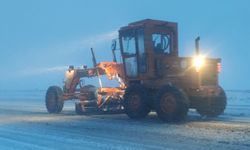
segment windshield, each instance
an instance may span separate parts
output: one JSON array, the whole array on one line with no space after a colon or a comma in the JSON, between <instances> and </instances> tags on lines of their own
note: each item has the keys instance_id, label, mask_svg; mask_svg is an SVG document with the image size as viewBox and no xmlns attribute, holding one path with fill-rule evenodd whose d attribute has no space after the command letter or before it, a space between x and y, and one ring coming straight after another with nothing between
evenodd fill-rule
<instances>
[{"instance_id":1,"label":"windshield","mask_svg":"<svg viewBox=\"0 0 250 150\"><path fill-rule=\"evenodd\" d=\"M130 55L132 54L136 54L136 49L135 45L136 47L135 41L135 37L131 35L126 35L122 37L123 48L124 54Z\"/></svg>"}]
</instances>

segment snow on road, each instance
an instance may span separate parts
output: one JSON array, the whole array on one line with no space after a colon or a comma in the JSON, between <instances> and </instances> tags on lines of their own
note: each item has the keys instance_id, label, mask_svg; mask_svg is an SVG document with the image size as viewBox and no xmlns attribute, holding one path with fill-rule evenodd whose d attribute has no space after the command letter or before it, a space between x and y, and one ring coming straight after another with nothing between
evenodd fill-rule
<instances>
[{"instance_id":1,"label":"snow on road","mask_svg":"<svg viewBox=\"0 0 250 150\"><path fill-rule=\"evenodd\" d=\"M11 149L23 149L27 150L34 149L43 150L76 149L162 149L167 150L178 149L183 150L200 149L209 150L207 149L250 150L250 93L242 92L228 91L228 107L225 114L216 119L206 118L201 118L195 111L190 110L188 118L186 122L178 124L167 124L159 121L155 113L151 113L148 117L142 120L135 121L130 119L125 114L109 115L101 115L79 116L75 115L73 102L67 102L63 111L61 114L53 115L46 112L43 99L44 91L34 92L30 91L26 92L20 91L13 94L11 91L0 92L0 149L6 150Z\"/></svg>"}]
</instances>

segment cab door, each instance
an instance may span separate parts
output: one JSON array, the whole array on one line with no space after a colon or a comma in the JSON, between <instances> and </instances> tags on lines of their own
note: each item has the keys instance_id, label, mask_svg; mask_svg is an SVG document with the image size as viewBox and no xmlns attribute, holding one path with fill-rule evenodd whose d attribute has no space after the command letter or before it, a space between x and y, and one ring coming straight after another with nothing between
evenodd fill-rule
<instances>
[{"instance_id":1,"label":"cab door","mask_svg":"<svg viewBox=\"0 0 250 150\"><path fill-rule=\"evenodd\" d=\"M138 29L136 30L128 30L128 31L123 33L121 37L122 47L122 55L124 62L125 68L125 72L127 77L132 78L138 77L139 74L143 74L147 72L147 59L145 51L144 38L144 30L142 29Z\"/></svg>"},{"instance_id":2,"label":"cab door","mask_svg":"<svg viewBox=\"0 0 250 150\"><path fill-rule=\"evenodd\" d=\"M121 41L122 45L121 47L123 60L124 62L126 76L130 78L134 78L138 76L138 68L137 53L136 39L135 32L130 32L132 31L124 33L121 37Z\"/></svg>"}]
</instances>

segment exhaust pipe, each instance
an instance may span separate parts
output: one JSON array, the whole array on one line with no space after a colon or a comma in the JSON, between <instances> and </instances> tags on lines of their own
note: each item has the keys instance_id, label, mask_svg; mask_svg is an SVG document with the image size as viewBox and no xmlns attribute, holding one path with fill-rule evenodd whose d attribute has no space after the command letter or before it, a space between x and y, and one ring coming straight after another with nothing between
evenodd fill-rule
<instances>
[{"instance_id":1,"label":"exhaust pipe","mask_svg":"<svg viewBox=\"0 0 250 150\"><path fill-rule=\"evenodd\" d=\"M196 55L198 56L200 53L199 45L200 37L199 36L195 39L195 43Z\"/></svg>"}]
</instances>

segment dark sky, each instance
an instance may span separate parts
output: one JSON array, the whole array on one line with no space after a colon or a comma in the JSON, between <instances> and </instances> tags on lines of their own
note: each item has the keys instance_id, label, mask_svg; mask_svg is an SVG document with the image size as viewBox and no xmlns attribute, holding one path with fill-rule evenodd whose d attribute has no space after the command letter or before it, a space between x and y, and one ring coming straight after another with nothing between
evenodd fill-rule
<instances>
[{"instance_id":1,"label":"dark sky","mask_svg":"<svg viewBox=\"0 0 250 150\"><path fill-rule=\"evenodd\" d=\"M91 66L90 46L94 48L99 61L111 60L111 53L110 48L111 40L117 36L117 31L119 27L124 26L131 22L148 18L178 22L179 30L179 48L181 56L192 56L194 53L194 40L198 35L201 36L201 48L203 53L208 53L210 57L217 57L222 58L222 71L220 75L220 84L227 89L250 89L250 80L249 82L250 71L250 1L246 0L231 1L225 0L211 0L207 1L191 0L187 1L175 0L170 1L168 0L107 0L103 1L97 0L24 0L20 1L9 0L7 1L0 1L0 64L1 71L0 78L0 89L45 89L50 85L61 85L64 77L64 72L68 65L79 65L87 64Z\"/></svg>"}]
</instances>

